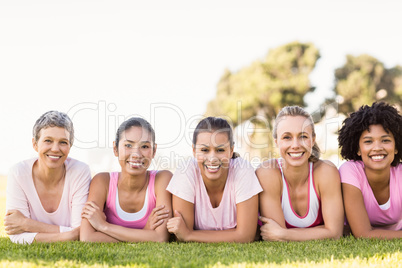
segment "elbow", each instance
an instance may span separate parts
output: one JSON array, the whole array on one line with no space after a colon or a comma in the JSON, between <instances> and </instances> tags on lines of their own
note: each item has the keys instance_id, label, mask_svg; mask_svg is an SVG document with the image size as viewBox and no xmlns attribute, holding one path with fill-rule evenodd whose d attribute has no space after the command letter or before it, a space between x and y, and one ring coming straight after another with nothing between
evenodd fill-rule
<instances>
[{"instance_id":1,"label":"elbow","mask_svg":"<svg viewBox=\"0 0 402 268\"><path fill-rule=\"evenodd\" d=\"M256 232L252 233L247 232L245 233L239 233L239 235L235 238L233 242L242 243L250 243L254 241L255 241L256 236Z\"/></svg>"}]
</instances>

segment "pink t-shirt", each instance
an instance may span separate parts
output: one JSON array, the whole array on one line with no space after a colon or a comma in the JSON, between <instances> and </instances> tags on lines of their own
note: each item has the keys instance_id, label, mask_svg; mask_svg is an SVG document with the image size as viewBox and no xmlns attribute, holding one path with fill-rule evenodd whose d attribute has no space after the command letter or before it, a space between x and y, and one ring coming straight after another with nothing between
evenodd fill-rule
<instances>
[{"instance_id":1,"label":"pink t-shirt","mask_svg":"<svg viewBox=\"0 0 402 268\"><path fill-rule=\"evenodd\" d=\"M147 222L149 216L156 205L156 199L154 187L155 177L158 171L150 171L149 176L150 176L149 181L147 188L147 192L142 211L135 213L129 213L122 211L128 218L133 218L132 220L122 219L117 211L116 206L117 204L119 207L117 195L118 191L117 183L118 183L119 172L114 172L110 173L109 191L104 212L107 218L107 222L117 225L123 226L128 228L139 229L143 229ZM144 211L139 218L135 216Z\"/></svg>"},{"instance_id":2,"label":"pink t-shirt","mask_svg":"<svg viewBox=\"0 0 402 268\"><path fill-rule=\"evenodd\" d=\"M196 160L192 159L187 166L177 169L168 185L167 190L178 197L194 204L194 228L198 230L222 230L235 228L237 225L237 213L236 204L243 202L260 193L262 189L256 176L254 168L246 161L240 158L230 160L228 176L221 201L218 207L214 208L212 206Z\"/></svg>"},{"instance_id":3,"label":"pink t-shirt","mask_svg":"<svg viewBox=\"0 0 402 268\"><path fill-rule=\"evenodd\" d=\"M6 210L17 209L25 216L34 220L45 223L60 226L60 232L68 231L81 225L81 215L82 209L87 199L91 177L89 167L85 164L77 160L68 157L65 162L66 171L65 180L62 196L58 207L56 211L51 213L46 212L42 205L33 182L32 174L33 164L37 161L37 157L19 163L12 167L9 173L7 181L6 200ZM32 243L37 233L26 233L9 236L12 242L17 243Z\"/></svg>"},{"instance_id":4,"label":"pink t-shirt","mask_svg":"<svg viewBox=\"0 0 402 268\"><path fill-rule=\"evenodd\" d=\"M366 177L364 170L364 163L361 161L347 161L339 169L342 183L346 183L357 187L362 193L366 209L371 225L378 228L393 230L402 230L402 164L400 164L395 167L391 167L390 174L390 204L389 208L385 210L381 209L375 197Z\"/></svg>"}]
</instances>

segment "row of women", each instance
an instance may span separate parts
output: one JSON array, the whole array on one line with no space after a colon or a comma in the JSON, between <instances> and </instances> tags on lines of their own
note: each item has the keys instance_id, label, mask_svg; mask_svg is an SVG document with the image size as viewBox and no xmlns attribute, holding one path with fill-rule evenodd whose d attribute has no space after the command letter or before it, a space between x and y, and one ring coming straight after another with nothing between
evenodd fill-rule
<instances>
[{"instance_id":1,"label":"row of women","mask_svg":"<svg viewBox=\"0 0 402 268\"><path fill-rule=\"evenodd\" d=\"M14 243L46 242L79 240L92 242L145 241L163 242L168 240L207 242L249 242L257 240L274 241L301 241L314 239L339 238L348 230L356 237L373 237L389 239L402 237L402 116L395 107L385 103L374 103L370 106L365 105L345 119L340 130L338 139L342 157L347 160L339 169L329 161L321 160L313 122L310 115L299 106L283 107L274 122L273 137L282 157L263 162L256 170L235 152L232 130L228 122L221 118L209 117L200 121L194 132L192 144L194 158L172 173L166 170L148 170L157 148L154 129L146 120L139 118L128 119L118 129L113 149L121 167L119 172L106 172L95 175L92 179L87 165L68 156L74 139L73 124L66 114L55 111L47 112L39 118L34 126L32 144L39 156L19 163L11 169L7 183L5 230Z\"/></svg>"}]
</instances>

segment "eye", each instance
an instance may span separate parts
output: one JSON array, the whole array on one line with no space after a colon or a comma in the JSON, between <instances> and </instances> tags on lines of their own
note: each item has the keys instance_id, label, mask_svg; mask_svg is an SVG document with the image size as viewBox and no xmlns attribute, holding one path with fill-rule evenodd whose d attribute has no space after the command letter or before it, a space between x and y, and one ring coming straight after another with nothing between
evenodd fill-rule
<instances>
[{"instance_id":1,"label":"eye","mask_svg":"<svg viewBox=\"0 0 402 268\"><path fill-rule=\"evenodd\" d=\"M150 146L148 145L142 145L141 148L146 149L150 148Z\"/></svg>"},{"instance_id":2,"label":"eye","mask_svg":"<svg viewBox=\"0 0 402 268\"><path fill-rule=\"evenodd\" d=\"M127 148L132 148L132 145L130 144L125 144L124 146Z\"/></svg>"},{"instance_id":3,"label":"eye","mask_svg":"<svg viewBox=\"0 0 402 268\"><path fill-rule=\"evenodd\" d=\"M201 150L200 148L201 152L206 152L210 151L206 148L201 148Z\"/></svg>"},{"instance_id":4,"label":"eye","mask_svg":"<svg viewBox=\"0 0 402 268\"><path fill-rule=\"evenodd\" d=\"M49 143L52 141L50 139L46 139L46 140L43 141Z\"/></svg>"},{"instance_id":5,"label":"eye","mask_svg":"<svg viewBox=\"0 0 402 268\"><path fill-rule=\"evenodd\" d=\"M386 143L390 143L392 141L389 139L384 139L383 142Z\"/></svg>"},{"instance_id":6,"label":"eye","mask_svg":"<svg viewBox=\"0 0 402 268\"><path fill-rule=\"evenodd\" d=\"M285 136L281 139L288 140L290 139L290 136Z\"/></svg>"},{"instance_id":7,"label":"eye","mask_svg":"<svg viewBox=\"0 0 402 268\"><path fill-rule=\"evenodd\" d=\"M66 145L68 145L68 142L66 141L61 141L61 144Z\"/></svg>"},{"instance_id":8,"label":"eye","mask_svg":"<svg viewBox=\"0 0 402 268\"><path fill-rule=\"evenodd\" d=\"M226 149L220 148L216 150L218 151L216 152L221 152L219 153L224 152L226 151L224 150Z\"/></svg>"},{"instance_id":9,"label":"eye","mask_svg":"<svg viewBox=\"0 0 402 268\"><path fill-rule=\"evenodd\" d=\"M371 144L373 142L370 140L366 140L362 143L367 144Z\"/></svg>"},{"instance_id":10,"label":"eye","mask_svg":"<svg viewBox=\"0 0 402 268\"><path fill-rule=\"evenodd\" d=\"M304 135L302 135L301 138L304 139L308 139L308 136Z\"/></svg>"}]
</instances>

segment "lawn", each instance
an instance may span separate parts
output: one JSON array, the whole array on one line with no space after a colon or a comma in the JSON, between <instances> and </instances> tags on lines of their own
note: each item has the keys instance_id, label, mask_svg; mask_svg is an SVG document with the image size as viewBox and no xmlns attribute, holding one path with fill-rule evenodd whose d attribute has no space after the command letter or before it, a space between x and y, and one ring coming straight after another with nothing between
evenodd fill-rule
<instances>
[{"instance_id":1,"label":"lawn","mask_svg":"<svg viewBox=\"0 0 402 268\"><path fill-rule=\"evenodd\" d=\"M0 267L41 267L45 266L56 267L189 267L317 267L402 267L402 240L396 240L388 241L372 239L356 239L352 237L346 237L336 241L328 240L323 241L293 242L286 243L276 242L256 242L248 244L221 243L213 244L187 243L171 243L167 244L145 243L94 244L92 243L68 242L49 244L17 245L11 243L5 235L3 227L3 217L1 217L0 224L1 229L0 246ZM0 177L0 213L4 216L5 196L5 179Z\"/></svg>"}]
</instances>

